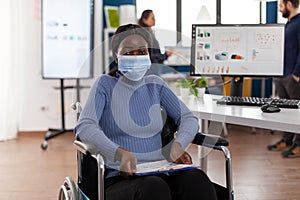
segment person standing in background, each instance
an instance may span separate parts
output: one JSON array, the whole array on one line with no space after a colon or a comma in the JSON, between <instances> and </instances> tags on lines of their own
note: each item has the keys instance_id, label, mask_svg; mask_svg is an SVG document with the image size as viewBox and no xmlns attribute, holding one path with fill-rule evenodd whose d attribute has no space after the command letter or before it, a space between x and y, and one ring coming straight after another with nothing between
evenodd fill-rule
<instances>
[{"instance_id":1,"label":"person standing in background","mask_svg":"<svg viewBox=\"0 0 300 200\"><path fill-rule=\"evenodd\" d=\"M300 16L298 8L299 6L299 0L280 0L280 11L282 14L282 16L288 20L285 26L284 61L284 76L279 78L274 78L276 88L279 98L296 99L300 99L300 83L299 79L300 75ZM282 151L282 157L296 157L300 156L300 134L291 133L285 132L282 137L282 139L274 144L267 146L268 150L273 150Z\"/></svg>"},{"instance_id":2,"label":"person standing in background","mask_svg":"<svg viewBox=\"0 0 300 200\"><path fill-rule=\"evenodd\" d=\"M169 56L173 55L173 51L169 50L164 53L161 53L159 42L157 40L151 27L155 26L155 18L154 14L152 10L148 9L143 11L141 16L139 20L138 21L138 25L139 25L145 28L149 31L151 38L152 42L152 46L149 50L150 57L152 64L151 68L148 72L148 74L158 74L160 70L159 69L165 60L167 60Z\"/></svg>"},{"instance_id":3,"label":"person standing in background","mask_svg":"<svg viewBox=\"0 0 300 200\"><path fill-rule=\"evenodd\" d=\"M161 53L159 42L157 40L151 27L155 26L155 17L153 11L149 9L143 11L141 16L138 22L139 25L146 28L150 32L152 40L152 44L153 44L152 48L150 50L150 58L152 63L157 63L161 64L174 52L170 51L166 51L165 53Z\"/></svg>"}]
</instances>

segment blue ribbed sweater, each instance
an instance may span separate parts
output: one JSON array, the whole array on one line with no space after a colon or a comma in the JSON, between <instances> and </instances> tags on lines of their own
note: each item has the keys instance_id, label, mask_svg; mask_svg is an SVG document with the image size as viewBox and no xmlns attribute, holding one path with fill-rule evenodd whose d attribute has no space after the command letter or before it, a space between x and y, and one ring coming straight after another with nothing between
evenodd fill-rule
<instances>
[{"instance_id":1,"label":"blue ribbed sweater","mask_svg":"<svg viewBox=\"0 0 300 200\"><path fill-rule=\"evenodd\" d=\"M130 151L136 155L138 163L143 162L163 159L161 152L161 131L163 126L160 107L163 107L179 127L175 140L180 143L184 149L193 139L198 130L198 120L193 114L176 96L162 79L157 76L152 75L146 76L141 80L136 82L131 81L124 76L114 77L107 75L101 75L96 81L91 89L88 99L81 113L76 129L76 137L80 138L83 142L93 144L99 148L106 161L107 165L113 168L118 167L118 162L114 162L115 153L118 147L122 147ZM111 172L108 176L114 176Z\"/></svg>"}]
</instances>

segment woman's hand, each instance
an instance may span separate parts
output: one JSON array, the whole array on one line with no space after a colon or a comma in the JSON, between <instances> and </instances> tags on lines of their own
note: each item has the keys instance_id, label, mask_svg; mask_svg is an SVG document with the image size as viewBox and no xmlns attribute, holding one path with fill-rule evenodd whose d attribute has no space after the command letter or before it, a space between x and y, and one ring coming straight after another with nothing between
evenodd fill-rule
<instances>
[{"instance_id":1,"label":"woman's hand","mask_svg":"<svg viewBox=\"0 0 300 200\"><path fill-rule=\"evenodd\" d=\"M134 154L123 148L119 147L116 152L116 154L115 159L119 161L120 161L120 175L123 176L127 177L128 176L132 176L135 172L136 174L136 168L137 160Z\"/></svg>"},{"instance_id":2,"label":"woman's hand","mask_svg":"<svg viewBox=\"0 0 300 200\"><path fill-rule=\"evenodd\" d=\"M172 145L170 155L170 157L174 163L179 164L192 164L192 159L190 155L182 149L181 145L177 142L174 142Z\"/></svg>"}]
</instances>

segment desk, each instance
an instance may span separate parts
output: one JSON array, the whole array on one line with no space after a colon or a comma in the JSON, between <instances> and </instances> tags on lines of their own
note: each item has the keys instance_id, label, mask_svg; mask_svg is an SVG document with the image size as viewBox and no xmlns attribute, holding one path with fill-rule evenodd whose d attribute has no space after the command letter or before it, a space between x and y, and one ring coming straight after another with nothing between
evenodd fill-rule
<instances>
[{"instance_id":1,"label":"desk","mask_svg":"<svg viewBox=\"0 0 300 200\"><path fill-rule=\"evenodd\" d=\"M281 112L275 113L263 113L259 107L253 106L243 106L221 105L216 105L216 100L221 98L223 96L217 95L213 95L205 94L203 98L195 100L193 97L189 97L189 99L183 101L188 107L201 121L201 125L207 125L207 121L222 122L247 126L267 129L283 131L298 133L300 133L300 109L281 109ZM207 170L207 161L206 157L207 153L205 150L200 152L201 164L202 169L205 171ZM201 131L205 133L208 131L207 126L201 126Z\"/></svg>"},{"instance_id":2,"label":"desk","mask_svg":"<svg viewBox=\"0 0 300 200\"><path fill-rule=\"evenodd\" d=\"M216 105L216 100L221 98L223 96L217 95L213 95L205 94L203 99L196 100L190 97L189 100L184 102L195 115L201 120L208 120L212 121L229 123L234 124L247 126L267 129L300 133L300 109L287 109L281 108L281 112L275 113L263 113L259 107L253 106L243 106L221 105Z\"/></svg>"}]
</instances>

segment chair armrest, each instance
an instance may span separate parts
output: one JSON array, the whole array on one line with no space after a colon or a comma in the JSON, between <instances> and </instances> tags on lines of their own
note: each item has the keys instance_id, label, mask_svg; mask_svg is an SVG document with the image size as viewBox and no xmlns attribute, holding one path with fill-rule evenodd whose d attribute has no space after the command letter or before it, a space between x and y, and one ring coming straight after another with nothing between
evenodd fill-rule
<instances>
[{"instance_id":1,"label":"chair armrest","mask_svg":"<svg viewBox=\"0 0 300 200\"><path fill-rule=\"evenodd\" d=\"M91 144L87 144L77 140L76 139L73 143L77 150L78 150L84 154L87 155L95 155L100 154L100 153L96 146L95 146Z\"/></svg>"},{"instance_id":2,"label":"chair armrest","mask_svg":"<svg viewBox=\"0 0 300 200\"><path fill-rule=\"evenodd\" d=\"M229 142L224 138L220 136L216 135L209 134L197 133L192 143L195 144L208 147L211 148L218 149L222 146L229 146Z\"/></svg>"}]
</instances>

